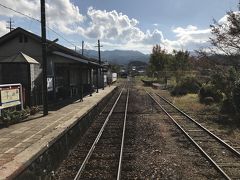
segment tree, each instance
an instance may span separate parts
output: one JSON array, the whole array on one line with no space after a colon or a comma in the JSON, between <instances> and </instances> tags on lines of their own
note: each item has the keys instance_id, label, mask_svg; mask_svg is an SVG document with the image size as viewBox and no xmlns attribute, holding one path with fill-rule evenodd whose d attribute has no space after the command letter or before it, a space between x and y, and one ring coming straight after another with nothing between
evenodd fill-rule
<instances>
[{"instance_id":1,"label":"tree","mask_svg":"<svg viewBox=\"0 0 240 180\"><path fill-rule=\"evenodd\" d=\"M216 48L211 48L212 52L216 53L217 54L222 53L228 56L233 56L233 57L240 54L240 14L237 12L233 12L231 11L227 13L226 18L226 22L220 23L214 20L214 24L210 25L212 37L210 39L211 44Z\"/></svg>"},{"instance_id":2,"label":"tree","mask_svg":"<svg viewBox=\"0 0 240 180\"><path fill-rule=\"evenodd\" d=\"M166 66L167 63L165 58L166 52L166 51L161 48L160 45L155 45L152 50L152 54L150 56L150 66L151 70L153 73L156 72L163 71Z\"/></svg>"},{"instance_id":3,"label":"tree","mask_svg":"<svg viewBox=\"0 0 240 180\"><path fill-rule=\"evenodd\" d=\"M239 107L240 99L240 88L239 84L240 78L239 66L240 44L240 12L235 12L229 11L231 12L227 12L226 18L220 22L214 21L214 24L210 26L211 30L211 35L210 40L212 47L208 48L209 52L203 51L197 51L200 57L208 58L213 64L211 64L212 75L210 80L208 83L213 87L215 92L218 91L225 95L221 104L221 112L232 114L240 111L240 105Z\"/></svg>"},{"instance_id":4,"label":"tree","mask_svg":"<svg viewBox=\"0 0 240 180\"><path fill-rule=\"evenodd\" d=\"M119 73L121 68L120 65L116 64L110 64L110 68L112 72L114 72Z\"/></svg>"},{"instance_id":5,"label":"tree","mask_svg":"<svg viewBox=\"0 0 240 180\"><path fill-rule=\"evenodd\" d=\"M170 67L171 70L175 72L176 82L178 83L182 76L184 76L185 73L183 73L187 70L189 70L190 66L190 56L189 58L190 53L187 51L180 50L180 51L173 50L174 58L172 60Z\"/></svg>"},{"instance_id":6,"label":"tree","mask_svg":"<svg viewBox=\"0 0 240 180\"><path fill-rule=\"evenodd\" d=\"M167 70L168 70L172 55L169 54L165 51L167 50L162 49L160 45L155 45L152 50L152 54L150 56L150 66L149 68L153 75L157 74L157 77L159 78L161 77L159 76L164 77L165 84L167 85Z\"/></svg>"},{"instance_id":7,"label":"tree","mask_svg":"<svg viewBox=\"0 0 240 180\"><path fill-rule=\"evenodd\" d=\"M173 50L174 58L173 68L176 70L185 71L189 69L190 64L190 60L189 56L191 54L187 51L180 50L180 51Z\"/></svg>"}]
</instances>

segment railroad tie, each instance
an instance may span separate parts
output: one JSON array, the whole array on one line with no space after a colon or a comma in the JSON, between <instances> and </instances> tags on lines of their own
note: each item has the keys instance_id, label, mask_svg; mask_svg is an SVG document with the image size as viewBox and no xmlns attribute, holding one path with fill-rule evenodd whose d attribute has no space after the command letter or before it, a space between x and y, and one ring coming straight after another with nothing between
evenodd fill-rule
<instances>
[{"instance_id":1,"label":"railroad tie","mask_svg":"<svg viewBox=\"0 0 240 180\"><path fill-rule=\"evenodd\" d=\"M203 130L202 129L198 130L191 129L186 131L191 132L203 132Z\"/></svg>"},{"instance_id":2,"label":"railroad tie","mask_svg":"<svg viewBox=\"0 0 240 180\"><path fill-rule=\"evenodd\" d=\"M240 167L240 163L217 163L219 166L224 167Z\"/></svg>"}]
</instances>

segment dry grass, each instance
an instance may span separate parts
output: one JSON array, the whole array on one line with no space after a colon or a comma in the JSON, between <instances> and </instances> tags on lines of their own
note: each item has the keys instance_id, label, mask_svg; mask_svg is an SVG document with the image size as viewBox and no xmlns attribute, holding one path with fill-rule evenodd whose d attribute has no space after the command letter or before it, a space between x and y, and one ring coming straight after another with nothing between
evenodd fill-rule
<instances>
[{"instance_id":1,"label":"dry grass","mask_svg":"<svg viewBox=\"0 0 240 180\"><path fill-rule=\"evenodd\" d=\"M213 131L219 136L228 140L232 143L229 144L240 147L240 124L236 122L228 119L222 119L222 115L219 114L219 106L216 104L210 105L212 106L202 104L199 102L198 95L196 94L188 94L184 96L178 97L171 97L170 94L165 91L161 91L163 95L164 94L168 94L167 98L172 99L173 104L174 104L182 110L184 111L199 122L204 124L204 126Z\"/></svg>"},{"instance_id":2,"label":"dry grass","mask_svg":"<svg viewBox=\"0 0 240 180\"><path fill-rule=\"evenodd\" d=\"M201 111L205 109L205 105L204 105L200 103L199 102L198 95L196 94L187 94L187 95L179 97L174 97L173 99L173 103L180 108L184 110L193 111Z\"/></svg>"}]
</instances>

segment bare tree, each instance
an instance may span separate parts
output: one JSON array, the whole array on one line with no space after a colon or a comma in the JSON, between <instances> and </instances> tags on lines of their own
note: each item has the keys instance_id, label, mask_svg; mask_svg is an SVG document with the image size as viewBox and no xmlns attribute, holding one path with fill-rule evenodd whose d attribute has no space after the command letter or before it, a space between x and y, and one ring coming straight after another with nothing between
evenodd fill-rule
<instances>
[{"instance_id":1,"label":"bare tree","mask_svg":"<svg viewBox=\"0 0 240 180\"><path fill-rule=\"evenodd\" d=\"M211 28L212 38L211 36L210 41L213 46L214 47L210 49L217 54L222 53L228 56L235 56L240 54L240 15L239 13L231 11L227 13L227 21L222 23L220 23L214 20L214 24L210 26Z\"/></svg>"}]
</instances>

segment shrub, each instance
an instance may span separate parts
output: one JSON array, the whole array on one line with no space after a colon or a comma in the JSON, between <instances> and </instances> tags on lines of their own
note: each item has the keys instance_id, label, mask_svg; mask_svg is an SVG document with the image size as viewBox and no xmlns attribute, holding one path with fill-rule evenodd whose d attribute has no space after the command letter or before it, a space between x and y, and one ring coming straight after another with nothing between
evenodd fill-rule
<instances>
[{"instance_id":1,"label":"shrub","mask_svg":"<svg viewBox=\"0 0 240 180\"><path fill-rule=\"evenodd\" d=\"M218 102L222 101L223 97L223 95L221 91L216 89L215 87L214 89L214 86L210 84L206 84L202 87L201 88L199 92L199 96L200 102L205 103L204 100L207 97L211 97L213 98L215 102Z\"/></svg>"},{"instance_id":2,"label":"shrub","mask_svg":"<svg viewBox=\"0 0 240 180\"><path fill-rule=\"evenodd\" d=\"M214 103L214 98L212 97L205 97L203 100L206 105L210 105Z\"/></svg>"},{"instance_id":3,"label":"shrub","mask_svg":"<svg viewBox=\"0 0 240 180\"><path fill-rule=\"evenodd\" d=\"M32 106L30 109L30 115L33 115L39 112L40 110L38 106Z\"/></svg>"},{"instance_id":4,"label":"shrub","mask_svg":"<svg viewBox=\"0 0 240 180\"><path fill-rule=\"evenodd\" d=\"M28 115L29 115L27 111L25 110L18 111L9 109L4 109L2 112L2 116L0 118L1 123L7 126L13 124L14 124L21 121L22 120L28 117Z\"/></svg>"},{"instance_id":5,"label":"shrub","mask_svg":"<svg viewBox=\"0 0 240 180\"><path fill-rule=\"evenodd\" d=\"M177 96L186 95L188 93L198 93L199 89L200 89L201 85L197 79L193 77L188 77L184 79L178 84L177 84L171 93L172 95Z\"/></svg>"},{"instance_id":6,"label":"shrub","mask_svg":"<svg viewBox=\"0 0 240 180\"><path fill-rule=\"evenodd\" d=\"M236 82L235 85L234 89L233 90L233 103L235 108L237 112L240 112L240 80Z\"/></svg>"},{"instance_id":7,"label":"shrub","mask_svg":"<svg viewBox=\"0 0 240 180\"><path fill-rule=\"evenodd\" d=\"M175 96L179 96L186 95L188 92L186 88L179 84L178 85L177 84L171 92L171 95Z\"/></svg>"},{"instance_id":8,"label":"shrub","mask_svg":"<svg viewBox=\"0 0 240 180\"><path fill-rule=\"evenodd\" d=\"M230 99L225 99L222 103L221 107L220 112L226 114L235 114L236 113L233 101Z\"/></svg>"}]
</instances>

